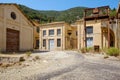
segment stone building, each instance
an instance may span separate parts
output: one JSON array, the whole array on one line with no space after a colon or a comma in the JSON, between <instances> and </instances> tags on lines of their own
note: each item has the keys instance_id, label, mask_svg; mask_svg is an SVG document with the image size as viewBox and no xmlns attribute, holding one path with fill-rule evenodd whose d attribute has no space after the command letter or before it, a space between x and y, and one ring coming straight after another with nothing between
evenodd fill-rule
<instances>
[{"instance_id":1,"label":"stone building","mask_svg":"<svg viewBox=\"0 0 120 80\"><path fill-rule=\"evenodd\" d=\"M39 49L39 43L40 45L39 36L39 30L40 32L39 26L40 24L36 21L32 21L35 26L34 27L34 49Z\"/></svg>"},{"instance_id":2,"label":"stone building","mask_svg":"<svg viewBox=\"0 0 120 80\"><path fill-rule=\"evenodd\" d=\"M30 20L24 15L18 6L19 5L13 4L0 4L0 47L1 51L6 51L10 52L8 51L12 52L21 51L32 50L33 48L33 26L34 26Z\"/></svg>"},{"instance_id":3,"label":"stone building","mask_svg":"<svg viewBox=\"0 0 120 80\"><path fill-rule=\"evenodd\" d=\"M104 7L92 8L85 9L84 14L84 15L83 19L77 21L76 24L77 22L78 32L78 49L80 49L86 47L93 47L97 46L100 50L101 47L101 49L107 47L107 48L110 47L117 47L117 26L118 28L115 18L111 19L113 18L110 18L109 14L109 10L110 10L109 6L102 6Z\"/></svg>"},{"instance_id":4,"label":"stone building","mask_svg":"<svg viewBox=\"0 0 120 80\"><path fill-rule=\"evenodd\" d=\"M51 22L53 23L49 23L40 25L40 33L39 37L41 44L40 42L40 46L39 49L42 50L60 50L73 49L77 49L77 34L76 36L77 27L71 26L68 24L64 22Z\"/></svg>"}]
</instances>

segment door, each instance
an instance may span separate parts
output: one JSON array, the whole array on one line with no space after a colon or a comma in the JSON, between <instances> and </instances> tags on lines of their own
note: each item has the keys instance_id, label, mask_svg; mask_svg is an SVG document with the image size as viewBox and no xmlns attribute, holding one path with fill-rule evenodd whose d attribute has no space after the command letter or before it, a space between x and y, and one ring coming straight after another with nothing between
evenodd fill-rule
<instances>
[{"instance_id":1,"label":"door","mask_svg":"<svg viewBox=\"0 0 120 80\"><path fill-rule=\"evenodd\" d=\"M36 49L39 49L39 40L36 40Z\"/></svg>"},{"instance_id":2,"label":"door","mask_svg":"<svg viewBox=\"0 0 120 80\"><path fill-rule=\"evenodd\" d=\"M54 50L54 39L50 39L49 42L49 50Z\"/></svg>"},{"instance_id":3,"label":"door","mask_svg":"<svg viewBox=\"0 0 120 80\"><path fill-rule=\"evenodd\" d=\"M87 47L93 47L93 37L87 37Z\"/></svg>"},{"instance_id":4,"label":"door","mask_svg":"<svg viewBox=\"0 0 120 80\"><path fill-rule=\"evenodd\" d=\"M19 51L19 31L11 29L7 29L6 36L6 51L9 52L15 52Z\"/></svg>"}]
</instances>

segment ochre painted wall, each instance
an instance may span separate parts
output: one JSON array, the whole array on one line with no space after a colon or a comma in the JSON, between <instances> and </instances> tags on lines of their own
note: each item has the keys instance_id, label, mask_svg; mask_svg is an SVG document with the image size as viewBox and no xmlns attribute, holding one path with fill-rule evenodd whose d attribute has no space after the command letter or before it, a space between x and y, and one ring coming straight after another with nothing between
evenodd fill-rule
<instances>
[{"instance_id":1,"label":"ochre painted wall","mask_svg":"<svg viewBox=\"0 0 120 80\"><path fill-rule=\"evenodd\" d=\"M14 30L18 30L20 32L19 49L20 51L29 50L33 49L33 26L28 20L15 5L13 5L1 4L0 7L0 48L2 51L6 51L6 29L9 28ZM11 12L15 12L16 16L16 18L14 21L11 17Z\"/></svg>"}]
</instances>

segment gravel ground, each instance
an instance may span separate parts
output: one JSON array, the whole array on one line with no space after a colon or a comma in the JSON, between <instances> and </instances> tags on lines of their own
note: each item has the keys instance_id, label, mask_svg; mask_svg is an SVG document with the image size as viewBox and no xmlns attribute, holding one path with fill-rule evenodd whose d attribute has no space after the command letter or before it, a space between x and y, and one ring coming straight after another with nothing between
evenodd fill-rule
<instances>
[{"instance_id":1,"label":"gravel ground","mask_svg":"<svg viewBox=\"0 0 120 80\"><path fill-rule=\"evenodd\" d=\"M92 54L94 55L88 54L82 55L75 51L50 51L52 52L38 53L32 54L32 57L38 56L41 58L38 60L32 60L31 58L28 60L22 63L22 65L17 65L10 67L3 69L5 68L0 68L0 80L120 80L120 61L116 59L111 58L107 59L103 59L103 55L97 54Z\"/></svg>"},{"instance_id":2,"label":"gravel ground","mask_svg":"<svg viewBox=\"0 0 120 80\"><path fill-rule=\"evenodd\" d=\"M70 67L68 66L72 66L76 64L77 64L76 58L77 56L73 54L76 52L71 53L67 53L67 51L50 51L52 52L39 53L35 53L31 55L31 58L30 58L24 62L21 63L21 65L18 64L11 67L4 68L0 68L0 80L37 80L37 79L39 80L38 78L42 78L40 80L42 80L47 78L51 78L48 76L52 76L49 74L54 73L56 74L54 75L59 75L55 73L57 72L61 72L61 70L65 70L63 71L67 70L66 68ZM40 58L41 59L37 60L32 59L36 56L39 56ZM82 56L81 58L83 58Z\"/></svg>"}]
</instances>

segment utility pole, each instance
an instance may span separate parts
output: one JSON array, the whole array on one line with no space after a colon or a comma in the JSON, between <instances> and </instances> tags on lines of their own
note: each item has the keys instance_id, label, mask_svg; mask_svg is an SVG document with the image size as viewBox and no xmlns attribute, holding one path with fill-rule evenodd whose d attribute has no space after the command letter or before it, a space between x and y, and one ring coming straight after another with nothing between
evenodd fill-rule
<instances>
[{"instance_id":1,"label":"utility pole","mask_svg":"<svg viewBox=\"0 0 120 80\"><path fill-rule=\"evenodd\" d=\"M110 18L109 16L108 18L108 48L110 48ZM108 8L108 17L109 15L109 12L110 10Z\"/></svg>"},{"instance_id":2,"label":"utility pole","mask_svg":"<svg viewBox=\"0 0 120 80\"><path fill-rule=\"evenodd\" d=\"M86 16L86 9L84 12L84 30L83 34L84 38L83 41L84 39L83 43L84 41L84 47L86 48L87 47L86 38L86 18L85 20Z\"/></svg>"}]
</instances>

